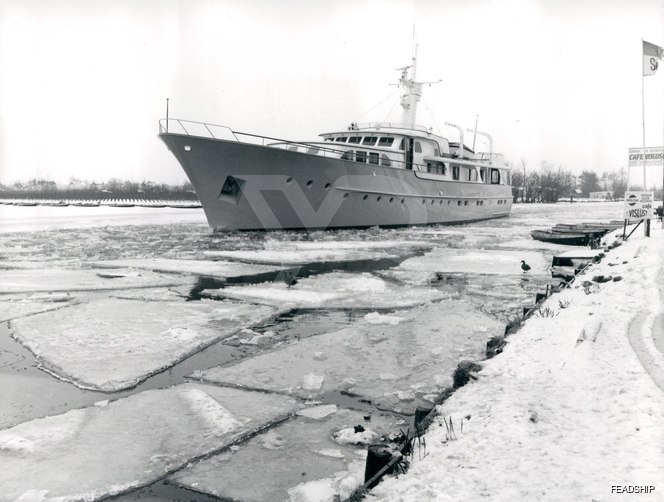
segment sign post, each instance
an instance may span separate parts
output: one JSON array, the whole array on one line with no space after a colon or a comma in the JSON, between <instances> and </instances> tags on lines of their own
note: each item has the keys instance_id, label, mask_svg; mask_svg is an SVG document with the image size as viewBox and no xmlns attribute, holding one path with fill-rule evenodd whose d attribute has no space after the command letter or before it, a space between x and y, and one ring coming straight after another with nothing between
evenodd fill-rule
<instances>
[{"instance_id":1,"label":"sign post","mask_svg":"<svg viewBox=\"0 0 664 502\"><path fill-rule=\"evenodd\" d=\"M625 222L644 221L644 236L650 237L650 221L653 215L654 196L654 192L637 191L629 191L625 193L624 216Z\"/></svg>"}]
</instances>

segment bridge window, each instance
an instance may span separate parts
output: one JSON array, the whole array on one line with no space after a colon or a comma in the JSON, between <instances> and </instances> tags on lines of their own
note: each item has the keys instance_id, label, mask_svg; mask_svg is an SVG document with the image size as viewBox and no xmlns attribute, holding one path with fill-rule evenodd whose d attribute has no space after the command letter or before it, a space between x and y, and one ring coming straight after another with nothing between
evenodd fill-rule
<instances>
[{"instance_id":1,"label":"bridge window","mask_svg":"<svg viewBox=\"0 0 664 502\"><path fill-rule=\"evenodd\" d=\"M348 143L359 144L361 143L362 137L357 137L351 137L348 139Z\"/></svg>"},{"instance_id":2,"label":"bridge window","mask_svg":"<svg viewBox=\"0 0 664 502\"><path fill-rule=\"evenodd\" d=\"M369 163L372 164L378 165L379 163L379 154L377 153L369 153Z\"/></svg>"},{"instance_id":3,"label":"bridge window","mask_svg":"<svg viewBox=\"0 0 664 502\"><path fill-rule=\"evenodd\" d=\"M422 153L422 150L421 145L419 141L415 141L414 144L414 152L417 153Z\"/></svg>"},{"instance_id":4,"label":"bridge window","mask_svg":"<svg viewBox=\"0 0 664 502\"><path fill-rule=\"evenodd\" d=\"M477 181L478 179L477 171L476 169L471 167L470 169L469 167L470 173L470 181Z\"/></svg>"},{"instance_id":5,"label":"bridge window","mask_svg":"<svg viewBox=\"0 0 664 502\"><path fill-rule=\"evenodd\" d=\"M505 181L507 185L511 185L511 177L509 172L505 172Z\"/></svg>"},{"instance_id":6,"label":"bridge window","mask_svg":"<svg viewBox=\"0 0 664 502\"><path fill-rule=\"evenodd\" d=\"M345 152L344 152L341 157L342 160L352 160L353 158L353 150L349 150Z\"/></svg>"},{"instance_id":7,"label":"bridge window","mask_svg":"<svg viewBox=\"0 0 664 502\"><path fill-rule=\"evenodd\" d=\"M335 142L344 142L344 144L347 140L347 137L337 137L335 140Z\"/></svg>"},{"instance_id":8,"label":"bridge window","mask_svg":"<svg viewBox=\"0 0 664 502\"><path fill-rule=\"evenodd\" d=\"M459 180L459 171L460 167L459 165L456 165L452 166L452 176L453 180Z\"/></svg>"},{"instance_id":9,"label":"bridge window","mask_svg":"<svg viewBox=\"0 0 664 502\"><path fill-rule=\"evenodd\" d=\"M330 137L327 137L323 140L326 141L330 141L330 142L334 141L334 138Z\"/></svg>"},{"instance_id":10,"label":"bridge window","mask_svg":"<svg viewBox=\"0 0 664 502\"><path fill-rule=\"evenodd\" d=\"M391 162L388 156L384 154L382 154L381 157L381 161L380 165L386 167L391 167Z\"/></svg>"},{"instance_id":11,"label":"bridge window","mask_svg":"<svg viewBox=\"0 0 664 502\"><path fill-rule=\"evenodd\" d=\"M391 147L394 141L394 138L388 137L380 137L378 143L379 146L387 147Z\"/></svg>"},{"instance_id":12,"label":"bridge window","mask_svg":"<svg viewBox=\"0 0 664 502\"><path fill-rule=\"evenodd\" d=\"M371 146L375 145L377 141L377 137L364 137L363 143L361 144Z\"/></svg>"},{"instance_id":13,"label":"bridge window","mask_svg":"<svg viewBox=\"0 0 664 502\"><path fill-rule=\"evenodd\" d=\"M355 157L355 161L357 162L364 163L366 162L366 152L362 151L356 151Z\"/></svg>"},{"instance_id":14,"label":"bridge window","mask_svg":"<svg viewBox=\"0 0 664 502\"><path fill-rule=\"evenodd\" d=\"M491 169L491 184L500 184L500 173L498 169Z\"/></svg>"},{"instance_id":15,"label":"bridge window","mask_svg":"<svg viewBox=\"0 0 664 502\"><path fill-rule=\"evenodd\" d=\"M400 143L399 148L401 150L405 150L405 138L402 138Z\"/></svg>"}]
</instances>

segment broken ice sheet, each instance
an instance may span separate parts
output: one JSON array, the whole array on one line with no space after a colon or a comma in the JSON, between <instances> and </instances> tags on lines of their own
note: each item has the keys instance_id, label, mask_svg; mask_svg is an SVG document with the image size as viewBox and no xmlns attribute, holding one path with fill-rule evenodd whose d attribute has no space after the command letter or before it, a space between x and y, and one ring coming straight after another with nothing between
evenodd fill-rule
<instances>
[{"instance_id":1,"label":"broken ice sheet","mask_svg":"<svg viewBox=\"0 0 664 502\"><path fill-rule=\"evenodd\" d=\"M34 353L46 368L63 379L70 380L80 387L108 391L115 391L133 386L148 376L168 367L203 348L247 326L265 321L277 312L272 308L226 301L222 302L205 301L201 302L149 302L104 298L84 304L75 305L62 310L39 314L13 321L14 336Z\"/></svg>"},{"instance_id":2,"label":"broken ice sheet","mask_svg":"<svg viewBox=\"0 0 664 502\"><path fill-rule=\"evenodd\" d=\"M266 242L263 249L255 250L232 250L228 251L216 250L203 251L206 256L223 258L252 263L273 264L287 264L291 265L321 262L338 262L377 259L395 258L413 253L416 249L429 246L420 242L400 241L324 241L314 242L306 241L284 242L271 240Z\"/></svg>"},{"instance_id":3,"label":"broken ice sheet","mask_svg":"<svg viewBox=\"0 0 664 502\"><path fill-rule=\"evenodd\" d=\"M364 463L360 455L366 449L366 445L340 444L333 439L338 432L360 425L377 436L394 431L397 427L395 418L388 415L373 414L370 421L365 421L361 413L337 407L333 413L318 414L312 411L312 418L302 415L251 439L237 451L203 460L171 476L170 480L180 485L227 499L248 502L282 501L291 499L297 493L312 490L312 485L303 487L303 483L314 483L330 495L326 500L332 500L335 494L340 494L344 500L351 491L364 481ZM248 480L247 473L254 472L260 466L260 474ZM294 500L313 500L298 498Z\"/></svg>"},{"instance_id":4,"label":"broken ice sheet","mask_svg":"<svg viewBox=\"0 0 664 502\"><path fill-rule=\"evenodd\" d=\"M464 302L448 300L429 304L409 311L396 313L402 320L396 325L372 324L364 320L340 330L303 339L296 343L233 365L194 372L194 376L210 382L249 388L291 393L304 398L316 398L331 392L348 391L389 409L413 411L418 396L439 392L450 384L452 373L460 359L482 357L486 342L491 336L504 333L504 324Z\"/></svg>"},{"instance_id":5,"label":"broken ice sheet","mask_svg":"<svg viewBox=\"0 0 664 502\"><path fill-rule=\"evenodd\" d=\"M414 306L445 297L445 293L435 289L405 286L389 282L368 273L355 274L339 272L334 272L299 279L296 285L289 287L284 282L275 282L243 286L232 286L217 290L205 290L206 294L228 298L259 303L284 308L385 308Z\"/></svg>"},{"instance_id":6,"label":"broken ice sheet","mask_svg":"<svg viewBox=\"0 0 664 502\"><path fill-rule=\"evenodd\" d=\"M531 250L527 251L521 251L486 249L469 249L437 248L432 251L420 256L407 259L394 269L395 272L406 271L419 272L423 271L449 273L462 272L469 274L485 274L518 275L523 273L520 266L521 260L525 260L531 267L530 274L548 275L548 268L550 264L550 258L543 253Z\"/></svg>"},{"instance_id":7,"label":"broken ice sheet","mask_svg":"<svg viewBox=\"0 0 664 502\"><path fill-rule=\"evenodd\" d=\"M17 318L28 316L37 313L55 310L66 306L76 298L68 293L38 293L34 294L14 295L0 295L0 323Z\"/></svg>"},{"instance_id":8,"label":"broken ice sheet","mask_svg":"<svg viewBox=\"0 0 664 502\"><path fill-rule=\"evenodd\" d=\"M44 499L83 500L99 499L151 483L197 458L218 450L251 433L294 413L300 407L289 397L195 384L184 384L167 389L147 391L100 406L73 410L64 414L30 421L0 432L0 487L0 500L12 501L31 493L43 493Z\"/></svg>"},{"instance_id":9,"label":"broken ice sheet","mask_svg":"<svg viewBox=\"0 0 664 502\"><path fill-rule=\"evenodd\" d=\"M43 269L0 270L0 293L59 292L106 290L179 285L186 283L193 283L192 279L180 276L158 274L148 271L140 271L125 269L120 273L116 272L115 277L103 277L103 270L78 270L59 268L47 268Z\"/></svg>"},{"instance_id":10,"label":"broken ice sheet","mask_svg":"<svg viewBox=\"0 0 664 502\"><path fill-rule=\"evenodd\" d=\"M222 278L234 277L276 272L280 268L254 264L225 261L201 260L173 259L155 258L153 259L129 259L98 261L90 263L89 266L112 269L120 268L133 268L160 272L201 275Z\"/></svg>"}]
</instances>

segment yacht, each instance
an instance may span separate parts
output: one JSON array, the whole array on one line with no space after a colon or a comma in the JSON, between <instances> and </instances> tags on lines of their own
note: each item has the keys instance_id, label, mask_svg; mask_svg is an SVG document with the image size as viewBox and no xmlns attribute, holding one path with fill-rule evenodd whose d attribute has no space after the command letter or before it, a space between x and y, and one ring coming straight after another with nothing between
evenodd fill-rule
<instances>
[{"instance_id":1,"label":"yacht","mask_svg":"<svg viewBox=\"0 0 664 502\"><path fill-rule=\"evenodd\" d=\"M494 153L491 138L488 134L489 152L477 152L464 143L463 128L456 126L459 138L453 142L427 128L416 124L417 105L421 97L423 83L416 80L417 49L414 50L411 65L402 68L400 77L402 117L399 123L353 123L342 129L321 134L316 141L292 141L239 132L229 127L167 117L159 121L159 136L181 165L197 193L210 226L218 231L241 230L326 229L342 228L393 227L413 225L456 224L508 216L512 205L510 172L501 155Z\"/></svg>"}]
</instances>

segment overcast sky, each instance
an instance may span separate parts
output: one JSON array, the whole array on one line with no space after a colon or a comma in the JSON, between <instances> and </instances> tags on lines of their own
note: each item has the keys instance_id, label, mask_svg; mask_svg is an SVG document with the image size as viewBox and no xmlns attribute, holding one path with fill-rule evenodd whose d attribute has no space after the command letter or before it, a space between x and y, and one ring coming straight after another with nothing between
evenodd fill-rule
<instances>
[{"instance_id":1,"label":"overcast sky","mask_svg":"<svg viewBox=\"0 0 664 502\"><path fill-rule=\"evenodd\" d=\"M521 158L534 170L543 160L580 174L581 170L612 171L627 165L627 147L641 146L641 38L664 47L664 0L597 1L591 0L433 0L429 1L297 0L0 0L0 183L42 176L62 183L72 177L101 181L111 178L179 182L187 178L158 137L158 119L165 116L165 98L171 98L171 117L228 125L239 131L297 140L314 139L319 133L342 129L350 123L400 119L395 69L410 63L413 24L419 46L418 79L443 81L425 90L417 121L457 141L456 131L445 126L446 121L472 128L479 113L479 128L494 135L494 148L519 165ZM664 61L656 75L645 78L647 146L660 146L664 140ZM649 168L652 179L662 181L661 169Z\"/></svg>"}]
</instances>

